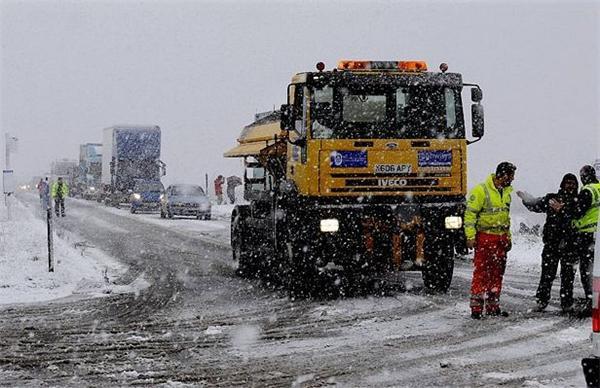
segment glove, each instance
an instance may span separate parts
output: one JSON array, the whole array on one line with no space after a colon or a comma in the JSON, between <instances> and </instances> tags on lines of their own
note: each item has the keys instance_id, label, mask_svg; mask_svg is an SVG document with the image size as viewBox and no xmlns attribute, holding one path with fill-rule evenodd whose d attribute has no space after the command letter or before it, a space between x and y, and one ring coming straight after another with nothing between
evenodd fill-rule
<instances>
[{"instance_id":1,"label":"glove","mask_svg":"<svg viewBox=\"0 0 600 388\"><path fill-rule=\"evenodd\" d=\"M466 243L466 247L469 249L474 249L475 245L475 240L473 239L471 240L467 240Z\"/></svg>"}]
</instances>

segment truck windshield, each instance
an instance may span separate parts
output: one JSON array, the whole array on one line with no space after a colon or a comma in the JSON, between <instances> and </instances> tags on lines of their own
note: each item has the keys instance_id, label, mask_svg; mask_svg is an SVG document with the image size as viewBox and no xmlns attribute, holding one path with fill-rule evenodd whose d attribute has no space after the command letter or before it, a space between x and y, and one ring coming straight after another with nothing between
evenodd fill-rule
<instances>
[{"instance_id":1,"label":"truck windshield","mask_svg":"<svg viewBox=\"0 0 600 388\"><path fill-rule=\"evenodd\" d=\"M320 139L391 138L424 139L447 138L464 138L464 129L460 91L456 88L432 86L391 87L352 89L345 87L332 87L328 85L313 89L311 101L312 137Z\"/></svg>"}]
</instances>

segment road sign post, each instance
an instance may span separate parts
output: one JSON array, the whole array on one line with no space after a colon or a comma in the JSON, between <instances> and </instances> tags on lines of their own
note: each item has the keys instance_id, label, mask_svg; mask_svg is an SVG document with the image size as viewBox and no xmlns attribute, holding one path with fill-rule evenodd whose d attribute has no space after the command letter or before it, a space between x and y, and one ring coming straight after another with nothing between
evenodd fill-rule
<instances>
[{"instance_id":1,"label":"road sign post","mask_svg":"<svg viewBox=\"0 0 600 388\"><path fill-rule=\"evenodd\" d=\"M47 240L48 246L48 256L49 272L54 272L53 248L53 244L52 211L52 207L48 205L46 209L47 223L47 233L48 235Z\"/></svg>"},{"instance_id":2,"label":"road sign post","mask_svg":"<svg viewBox=\"0 0 600 388\"><path fill-rule=\"evenodd\" d=\"M14 176L14 171L7 169L3 171L3 191L5 198L5 205L7 209L7 217L9 221L11 218L11 205L10 196L14 194L16 187Z\"/></svg>"}]
</instances>

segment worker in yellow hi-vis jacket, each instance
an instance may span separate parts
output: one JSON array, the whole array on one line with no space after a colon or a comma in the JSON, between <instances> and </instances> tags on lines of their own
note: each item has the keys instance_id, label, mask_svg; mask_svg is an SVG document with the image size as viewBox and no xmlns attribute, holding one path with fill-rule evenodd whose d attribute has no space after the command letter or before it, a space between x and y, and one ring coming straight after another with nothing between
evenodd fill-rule
<instances>
[{"instance_id":1,"label":"worker in yellow hi-vis jacket","mask_svg":"<svg viewBox=\"0 0 600 388\"><path fill-rule=\"evenodd\" d=\"M69 189L67 183L60 176L57 181L52 184L51 191L51 195L55 202L55 213L58 218L60 216L65 217L65 199L69 193Z\"/></svg>"},{"instance_id":2,"label":"worker in yellow hi-vis jacket","mask_svg":"<svg viewBox=\"0 0 600 388\"><path fill-rule=\"evenodd\" d=\"M473 276L472 280L470 305L472 319L481 319L484 308L487 315L500 316L507 316L508 314L500 309L499 302L506 262L507 253L511 248L510 222L511 184L514 179L516 168L511 162L501 162L496 169L496 173L489 176L486 181L474 187L469 195L465 215L465 233L467 241L467 248L475 248Z\"/></svg>"}]
</instances>

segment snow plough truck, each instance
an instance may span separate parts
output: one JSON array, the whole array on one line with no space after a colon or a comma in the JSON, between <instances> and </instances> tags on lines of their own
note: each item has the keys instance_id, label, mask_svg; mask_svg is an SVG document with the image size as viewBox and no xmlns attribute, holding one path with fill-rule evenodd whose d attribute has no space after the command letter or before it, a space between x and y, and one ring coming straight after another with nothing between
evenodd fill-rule
<instances>
[{"instance_id":1,"label":"snow plough truck","mask_svg":"<svg viewBox=\"0 0 600 388\"><path fill-rule=\"evenodd\" d=\"M245 167L244 180L244 195L249 204L237 205L232 213L231 240L234 260L238 261L241 275L278 279L295 295L314 293L319 277L331 271L343 272L348 279L359 280L393 271L412 270L421 271L425 289L434 292L446 292L451 285L455 253L464 242L463 223L467 185L467 145L479 140L484 135L484 120L481 89L478 85L463 83L461 74L448 72L447 64L440 64L440 71L429 72L424 61L369 61L341 60L335 69L327 70L322 62L318 62L316 71L295 74L287 89L287 102L280 110L257 115L254 122L242 129L237 146L227 151L223 156L243 158ZM461 95L466 87L471 91L471 140L467 140Z\"/></svg>"}]
</instances>

